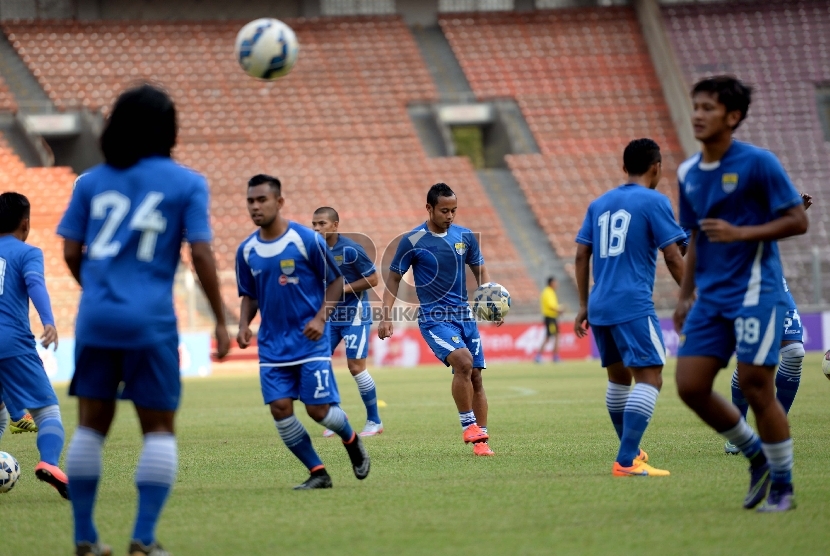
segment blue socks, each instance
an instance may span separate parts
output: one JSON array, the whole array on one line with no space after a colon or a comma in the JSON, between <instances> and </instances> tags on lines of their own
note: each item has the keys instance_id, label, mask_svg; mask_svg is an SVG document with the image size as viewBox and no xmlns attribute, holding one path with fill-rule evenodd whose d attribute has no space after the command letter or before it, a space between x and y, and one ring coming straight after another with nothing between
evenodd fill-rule
<instances>
[{"instance_id":1,"label":"blue socks","mask_svg":"<svg viewBox=\"0 0 830 556\"><path fill-rule=\"evenodd\" d=\"M762 443L764 453L770 466L770 475L773 483L789 485L792 481L793 455L793 443L791 438L784 441L772 444Z\"/></svg>"},{"instance_id":2,"label":"blue socks","mask_svg":"<svg viewBox=\"0 0 830 556\"><path fill-rule=\"evenodd\" d=\"M41 408L31 410L32 417L38 427L37 438L37 446L40 453L40 459L48 464L57 466L61 452L63 448L65 438L65 434L61 419L60 411L58 405L52 405Z\"/></svg>"},{"instance_id":3,"label":"blue socks","mask_svg":"<svg viewBox=\"0 0 830 556\"><path fill-rule=\"evenodd\" d=\"M70 443L66 459L66 470L69 480L69 491L73 511L76 543L85 542L95 543L99 538L93 522L93 513L97 488L101 473L102 465L102 448L105 437L92 429L78 427Z\"/></svg>"},{"instance_id":4,"label":"blue socks","mask_svg":"<svg viewBox=\"0 0 830 556\"><path fill-rule=\"evenodd\" d=\"M630 390L630 386L617 384L609 381L607 386L606 397L606 405L613 425L619 439L621 440L623 435L623 428L625 407L629 397Z\"/></svg>"},{"instance_id":5,"label":"blue socks","mask_svg":"<svg viewBox=\"0 0 830 556\"><path fill-rule=\"evenodd\" d=\"M340 436L345 444L353 440L354 432L348 421L346 414L338 405L330 405L329 411L323 419L319 423Z\"/></svg>"},{"instance_id":6,"label":"blue socks","mask_svg":"<svg viewBox=\"0 0 830 556\"><path fill-rule=\"evenodd\" d=\"M311 471L323 467L323 464L313 447L309 436L305 428L294 414L289 417L281 420L274 420L281 438L290 451Z\"/></svg>"},{"instance_id":7,"label":"blue socks","mask_svg":"<svg viewBox=\"0 0 830 556\"><path fill-rule=\"evenodd\" d=\"M616 460L622 467L632 467L634 458L639 454L639 445L644 433L653 414L659 392L654 386L643 383L639 383L634 386L629 395L624 412L623 432L620 444L620 448Z\"/></svg>"},{"instance_id":8,"label":"blue socks","mask_svg":"<svg viewBox=\"0 0 830 556\"><path fill-rule=\"evenodd\" d=\"M799 343L793 343L785 346L780 349L780 363L777 371L775 380L776 390L776 396L786 412L788 413L793 403L800 384L802 371L803 359L805 355L803 344Z\"/></svg>"},{"instance_id":9,"label":"blue socks","mask_svg":"<svg viewBox=\"0 0 830 556\"><path fill-rule=\"evenodd\" d=\"M381 423L380 417L378 412L376 388L375 383L367 369L353 377L356 381L361 398L367 410L367 420L377 423Z\"/></svg>"},{"instance_id":10,"label":"blue socks","mask_svg":"<svg viewBox=\"0 0 830 556\"><path fill-rule=\"evenodd\" d=\"M469 426L477 424L475 415L472 409L465 412L459 412L459 417L462 429L462 430L466 430Z\"/></svg>"},{"instance_id":11,"label":"blue socks","mask_svg":"<svg viewBox=\"0 0 830 556\"><path fill-rule=\"evenodd\" d=\"M751 461L755 459L762 451L761 440L757 434L747 423L742 417L735 426L725 431L719 431L720 434L737 447L738 447L744 456Z\"/></svg>"},{"instance_id":12,"label":"blue socks","mask_svg":"<svg viewBox=\"0 0 830 556\"><path fill-rule=\"evenodd\" d=\"M731 393L732 403L739 409L741 416L745 419L747 415L749 407L747 400L744 397L739 385L738 374L737 367L733 372L731 380Z\"/></svg>"},{"instance_id":13,"label":"blue socks","mask_svg":"<svg viewBox=\"0 0 830 556\"><path fill-rule=\"evenodd\" d=\"M0 439L1 439L6 430L10 423L10 415L5 406L5 404L0 410Z\"/></svg>"},{"instance_id":14,"label":"blue socks","mask_svg":"<svg viewBox=\"0 0 830 556\"><path fill-rule=\"evenodd\" d=\"M147 546L155 542L155 528L165 503L176 479L178 459L176 437L170 433L159 432L144 434L144 446L136 468L135 479L138 492L138 510L132 538Z\"/></svg>"}]
</instances>

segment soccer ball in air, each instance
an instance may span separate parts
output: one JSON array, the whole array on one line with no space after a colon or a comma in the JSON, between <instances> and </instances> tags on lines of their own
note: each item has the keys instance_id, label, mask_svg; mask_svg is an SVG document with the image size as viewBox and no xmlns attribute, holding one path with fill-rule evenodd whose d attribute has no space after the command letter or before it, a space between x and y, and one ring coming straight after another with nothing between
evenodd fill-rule
<instances>
[{"instance_id":1,"label":"soccer ball in air","mask_svg":"<svg viewBox=\"0 0 830 556\"><path fill-rule=\"evenodd\" d=\"M822 369L825 376L830 380L830 349L824 355L822 362Z\"/></svg>"},{"instance_id":2,"label":"soccer ball in air","mask_svg":"<svg viewBox=\"0 0 830 556\"><path fill-rule=\"evenodd\" d=\"M477 316L482 319L490 321L499 321L504 319L509 311L511 303L510 295L506 288L497 283L489 282L482 285L475 290L473 297L473 308Z\"/></svg>"},{"instance_id":3,"label":"soccer ball in air","mask_svg":"<svg viewBox=\"0 0 830 556\"><path fill-rule=\"evenodd\" d=\"M11 455L5 452L0 452L0 494L10 491L16 483L20 474L20 469L17 460Z\"/></svg>"},{"instance_id":4,"label":"soccer ball in air","mask_svg":"<svg viewBox=\"0 0 830 556\"><path fill-rule=\"evenodd\" d=\"M279 20L271 18L261 18L246 24L237 35L235 45L235 55L242 69L249 75L256 78L266 80L273 80L288 74L296 63L299 47L295 33L289 26Z\"/></svg>"}]
</instances>

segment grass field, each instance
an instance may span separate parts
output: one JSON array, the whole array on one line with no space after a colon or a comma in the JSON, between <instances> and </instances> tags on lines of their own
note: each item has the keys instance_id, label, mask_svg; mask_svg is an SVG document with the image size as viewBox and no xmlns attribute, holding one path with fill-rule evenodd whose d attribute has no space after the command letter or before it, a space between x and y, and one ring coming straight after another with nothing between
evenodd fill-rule
<instances>
[{"instance_id":1,"label":"grass field","mask_svg":"<svg viewBox=\"0 0 830 556\"><path fill-rule=\"evenodd\" d=\"M197 555L322 554L554 554L827 554L830 550L830 482L827 471L830 456L829 383L820 372L820 356L810 353L805 363L804 380L790 416L796 448L795 478L799 509L782 515L760 515L740 508L748 481L743 458L723 454L721 439L704 426L678 399L673 381L674 361L668 363L664 389L643 444L655 465L671 470L669 478L612 478L609 472L618 445L604 406L605 374L596 363L496 365L486 371L485 382L491 407L489 426L496 458L474 458L462 441L456 411L449 393L450 374L442 367L373 370L381 398L389 404L382 412L386 433L366 441L374 462L369 479L357 482L339 441L320 438L321 427L303 418L334 480L334 490L296 493L290 488L307 477L304 469L283 446L260 399L256 375L188 380L178 423L180 462L179 478L158 530L160 540L177 556ZM71 509L54 491L34 479L35 435L5 435L0 448L16 455L25 471L16 489L0 498L3 520L0 555L71 554ZM97 519L102 539L124 555L135 507L133 473L141 441L132 408L123 403L106 448ZM346 409L356 424L362 424L363 410L353 380L344 372L337 374ZM61 397L68 436L75 427L75 400ZM718 389L727 393L729 373L723 371Z\"/></svg>"}]
</instances>

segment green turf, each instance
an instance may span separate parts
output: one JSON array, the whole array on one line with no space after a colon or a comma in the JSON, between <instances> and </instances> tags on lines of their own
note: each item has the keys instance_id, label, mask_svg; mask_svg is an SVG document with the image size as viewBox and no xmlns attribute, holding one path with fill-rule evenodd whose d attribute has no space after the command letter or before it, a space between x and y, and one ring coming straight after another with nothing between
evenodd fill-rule
<instances>
[{"instance_id":1,"label":"green turf","mask_svg":"<svg viewBox=\"0 0 830 556\"><path fill-rule=\"evenodd\" d=\"M664 389L643 444L655 465L671 470L671 478L611 478L610 471L617 443L604 406L605 376L596 363L497 365L486 371L485 384L490 398L490 429L495 458L474 458L463 442L449 391L450 374L443 368L373 370L381 399L389 403L382 413L387 432L366 442L373 458L372 474L364 483L355 480L339 441L320 438L320 427L303 418L336 485L331 491L293 492L291 487L305 479L306 472L281 443L274 426L260 402L257 377L188 380L179 421L180 473L159 528L159 537L176 556L215 554L460 554L827 554L830 546L830 481L824 470L830 457L830 426L826 417L830 383L821 374L818 354L807 357L801 389L791 414L796 453L797 510L783 515L761 515L740 508L748 481L744 459L723 454L722 441L678 401L673 380L674 361L667 366ZM15 490L0 497L3 519L0 555L47 555L72 553L71 509L54 491L34 479L35 435L5 435L0 448L17 456L25 472ZM129 536L136 501L132 479L140 441L132 408L123 404L107 445L97 518L101 537L123 555ZM338 372L345 407L356 423L362 423L363 411L353 380ZM70 432L75 426L76 404L62 397L64 416ZM729 373L721 373L718 390L727 392Z\"/></svg>"}]
</instances>

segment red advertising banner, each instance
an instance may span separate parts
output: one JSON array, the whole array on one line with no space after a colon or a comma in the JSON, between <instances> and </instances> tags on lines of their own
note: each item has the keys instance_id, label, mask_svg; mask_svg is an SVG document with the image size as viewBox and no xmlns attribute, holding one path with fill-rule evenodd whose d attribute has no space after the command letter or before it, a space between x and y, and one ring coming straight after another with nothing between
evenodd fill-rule
<instances>
[{"instance_id":1,"label":"red advertising banner","mask_svg":"<svg viewBox=\"0 0 830 556\"><path fill-rule=\"evenodd\" d=\"M545 335L544 326L540 323L509 323L499 327L488 324L478 324L485 356L486 362L513 361L532 361ZM405 328L397 326L393 336L383 341L379 340L374 329L370 353L374 366L394 366L409 367L425 364L435 364L439 362L423 339L417 326ZM591 357L591 344L589 338L578 339L573 331L573 322L560 323L559 346L561 359L586 359ZM552 341L550 341L543 356L548 359L552 356Z\"/></svg>"}]
</instances>

